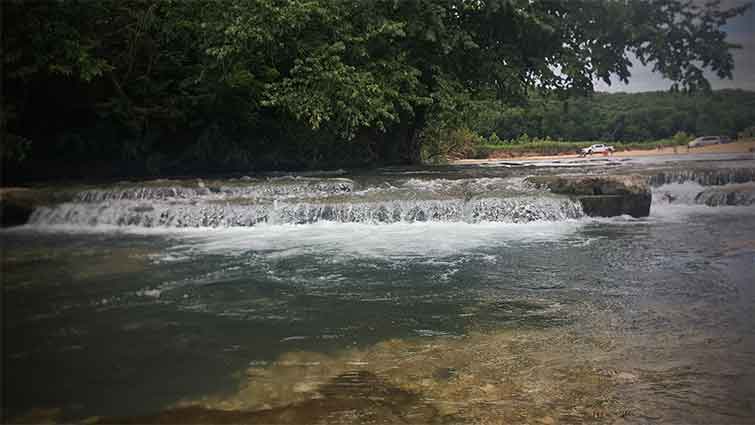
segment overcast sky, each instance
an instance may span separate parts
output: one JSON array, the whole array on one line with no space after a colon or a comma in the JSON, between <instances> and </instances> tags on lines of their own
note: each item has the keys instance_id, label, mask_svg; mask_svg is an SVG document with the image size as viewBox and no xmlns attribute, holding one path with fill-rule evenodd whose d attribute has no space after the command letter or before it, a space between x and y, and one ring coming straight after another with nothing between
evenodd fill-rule
<instances>
[{"instance_id":1,"label":"overcast sky","mask_svg":"<svg viewBox=\"0 0 755 425\"><path fill-rule=\"evenodd\" d=\"M728 40L734 43L742 45L742 49L733 50L735 65L732 80L722 80L711 73L706 74L714 89L729 88L738 88L750 90L755 90L755 12L752 7L744 15L731 20L725 28L728 35ZM620 92L635 92L665 90L670 87L671 82L652 72L652 65L646 67L634 60L634 65L631 70L632 75L629 80L629 85L614 79L611 87L601 81L595 82L595 89L599 91ZM726 0L723 5L753 3L755 0Z\"/></svg>"}]
</instances>

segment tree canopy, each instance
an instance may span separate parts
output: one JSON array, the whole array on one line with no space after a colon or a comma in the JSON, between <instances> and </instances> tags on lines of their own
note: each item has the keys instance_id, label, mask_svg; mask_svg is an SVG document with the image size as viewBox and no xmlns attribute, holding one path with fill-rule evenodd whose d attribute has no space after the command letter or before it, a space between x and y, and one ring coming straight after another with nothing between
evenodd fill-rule
<instances>
[{"instance_id":1,"label":"tree canopy","mask_svg":"<svg viewBox=\"0 0 755 425\"><path fill-rule=\"evenodd\" d=\"M542 139L575 141L640 142L668 139L681 131L690 135L726 135L732 137L755 125L755 92L728 89L704 94L692 95L670 92L620 93L599 93L589 96L556 99L545 97L531 97L525 106L492 105L483 113L478 113L468 119L467 128L485 138L490 138L494 134L500 140L516 140L525 136Z\"/></svg>"},{"instance_id":2,"label":"tree canopy","mask_svg":"<svg viewBox=\"0 0 755 425\"><path fill-rule=\"evenodd\" d=\"M3 159L99 159L137 164L148 172L168 172L196 167L207 169L320 166L335 163L417 163L425 129L458 126L461 117L488 101L515 106L533 95L564 97L592 92L594 80L630 77L630 54L673 81L680 92L707 92L710 87L702 72L709 69L722 78L731 77L734 63L722 26L747 8L722 9L716 0L701 6L684 0L371 0L352 2L337 0L227 0L220 1L130 0L117 2L5 0L2 4L3 36Z\"/></svg>"}]
</instances>

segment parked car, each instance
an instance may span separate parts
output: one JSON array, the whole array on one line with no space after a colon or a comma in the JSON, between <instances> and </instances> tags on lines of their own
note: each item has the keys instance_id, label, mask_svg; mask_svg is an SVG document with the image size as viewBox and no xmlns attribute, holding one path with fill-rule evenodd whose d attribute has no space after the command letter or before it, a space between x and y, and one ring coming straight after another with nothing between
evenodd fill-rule
<instances>
[{"instance_id":1,"label":"parked car","mask_svg":"<svg viewBox=\"0 0 755 425\"><path fill-rule=\"evenodd\" d=\"M580 153L583 155L606 153L612 152L615 150L614 147L603 144L594 144L589 147L582 149Z\"/></svg>"},{"instance_id":2,"label":"parked car","mask_svg":"<svg viewBox=\"0 0 755 425\"><path fill-rule=\"evenodd\" d=\"M712 145L726 143L730 143L731 141L729 137L723 136L705 136L703 137L699 137L693 140L688 143L688 147L692 148L696 147L700 147L708 145Z\"/></svg>"}]
</instances>

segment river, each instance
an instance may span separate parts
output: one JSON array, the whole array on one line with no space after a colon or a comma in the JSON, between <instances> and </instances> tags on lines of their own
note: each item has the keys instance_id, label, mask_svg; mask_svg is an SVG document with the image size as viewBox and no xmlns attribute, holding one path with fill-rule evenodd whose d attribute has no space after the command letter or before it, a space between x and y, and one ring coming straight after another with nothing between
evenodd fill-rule
<instances>
[{"instance_id":1,"label":"river","mask_svg":"<svg viewBox=\"0 0 755 425\"><path fill-rule=\"evenodd\" d=\"M37 209L28 225L2 231L5 418L14 421L77 421L97 417L104 422L415 423L751 423L755 416L755 206L748 182L755 164L751 156L712 158L693 164L619 160L548 164L511 163L424 169L385 169L367 173L134 184L82 190L71 202ZM586 218L576 202L527 185L525 175L561 173L645 172L654 187L650 217Z\"/></svg>"}]
</instances>

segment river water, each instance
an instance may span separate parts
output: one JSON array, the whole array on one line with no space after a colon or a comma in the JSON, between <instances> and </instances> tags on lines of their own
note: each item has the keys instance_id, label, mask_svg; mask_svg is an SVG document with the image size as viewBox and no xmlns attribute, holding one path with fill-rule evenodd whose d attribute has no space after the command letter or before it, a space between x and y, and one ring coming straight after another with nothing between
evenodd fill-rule
<instances>
[{"instance_id":1,"label":"river water","mask_svg":"<svg viewBox=\"0 0 755 425\"><path fill-rule=\"evenodd\" d=\"M656 180L650 218L586 218L574 201L531 188L522 176L557 172L563 164L550 164L550 168L464 167L441 171L391 169L363 176L223 180L218 182L155 184L82 190L71 202L38 210L28 226L2 231L5 418L14 421L75 421L99 416L103 422L414 423L753 423L755 416L755 206L745 180L711 181L711 173L676 171ZM737 176L755 168L753 160L704 164ZM595 167L596 173L627 166Z\"/></svg>"}]
</instances>

